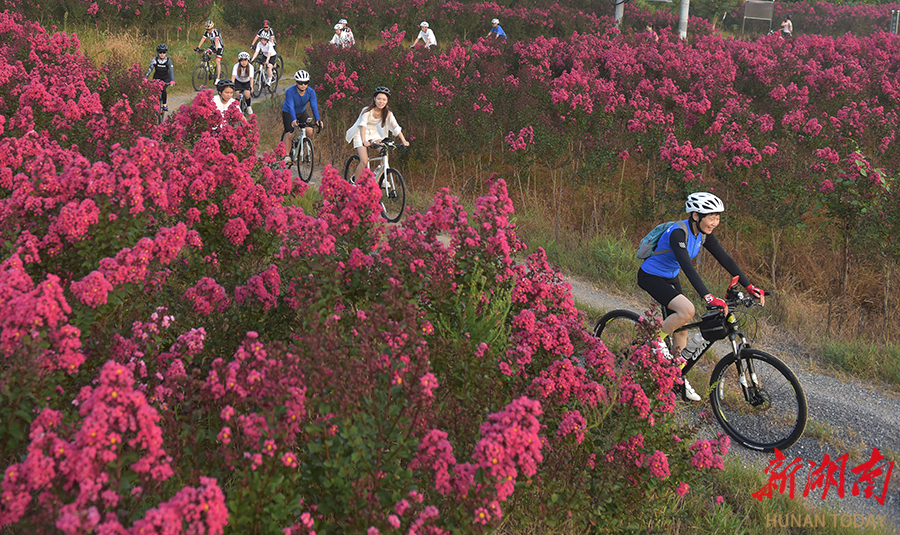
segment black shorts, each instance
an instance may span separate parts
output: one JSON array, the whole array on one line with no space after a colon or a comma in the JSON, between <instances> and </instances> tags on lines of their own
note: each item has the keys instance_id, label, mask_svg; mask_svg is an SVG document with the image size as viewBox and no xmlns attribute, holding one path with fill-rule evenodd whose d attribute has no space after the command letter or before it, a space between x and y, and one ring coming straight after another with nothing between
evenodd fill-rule
<instances>
[{"instance_id":1,"label":"black shorts","mask_svg":"<svg viewBox=\"0 0 900 535\"><path fill-rule=\"evenodd\" d=\"M655 300L659 303L664 310L664 316L675 313L666 307L669 302L676 297L683 294L679 279L676 277L671 279L665 278L650 274L639 268L637 279L638 286L645 291Z\"/></svg>"},{"instance_id":2,"label":"black shorts","mask_svg":"<svg viewBox=\"0 0 900 535\"><path fill-rule=\"evenodd\" d=\"M209 50L217 57L215 58L221 59L223 56L224 51L224 47L214 48L216 47L209 47Z\"/></svg>"},{"instance_id":3,"label":"black shorts","mask_svg":"<svg viewBox=\"0 0 900 535\"><path fill-rule=\"evenodd\" d=\"M247 80L249 81L243 82L235 79L234 86L235 91L240 91L251 90L251 81Z\"/></svg>"},{"instance_id":4,"label":"black shorts","mask_svg":"<svg viewBox=\"0 0 900 535\"><path fill-rule=\"evenodd\" d=\"M291 124L293 120L290 113L282 110L282 116L284 129L283 133L293 133L294 129ZM297 119L300 125L305 125L308 118L306 110L304 110Z\"/></svg>"}]
</instances>

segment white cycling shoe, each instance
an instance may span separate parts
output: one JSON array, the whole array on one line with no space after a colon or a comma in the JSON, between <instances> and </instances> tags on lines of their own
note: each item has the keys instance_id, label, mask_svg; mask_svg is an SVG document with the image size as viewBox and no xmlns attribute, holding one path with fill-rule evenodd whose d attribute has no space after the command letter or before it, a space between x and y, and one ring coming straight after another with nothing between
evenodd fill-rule
<instances>
[{"instance_id":1,"label":"white cycling shoe","mask_svg":"<svg viewBox=\"0 0 900 535\"><path fill-rule=\"evenodd\" d=\"M702 401L701 397L692 387L686 378L683 378L683 391L682 396L685 401L698 402Z\"/></svg>"}]
</instances>

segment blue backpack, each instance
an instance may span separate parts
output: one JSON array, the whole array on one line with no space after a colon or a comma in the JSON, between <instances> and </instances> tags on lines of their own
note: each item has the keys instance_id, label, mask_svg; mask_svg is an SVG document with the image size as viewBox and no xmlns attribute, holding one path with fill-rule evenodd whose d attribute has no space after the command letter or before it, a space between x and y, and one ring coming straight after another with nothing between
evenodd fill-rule
<instances>
[{"instance_id":1,"label":"blue backpack","mask_svg":"<svg viewBox=\"0 0 900 535\"><path fill-rule=\"evenodd\" d=\"M640 242L636 255L637 258L642 260L654 256L666 253L671 251L671 249L660 250L656 250L661 235L674 225L678 225L684 232L687 237L688 229L683 220L662 223L653 228ZM701 235L701 244L705 242L706 234Z\"/></svg>"}]
</instances>

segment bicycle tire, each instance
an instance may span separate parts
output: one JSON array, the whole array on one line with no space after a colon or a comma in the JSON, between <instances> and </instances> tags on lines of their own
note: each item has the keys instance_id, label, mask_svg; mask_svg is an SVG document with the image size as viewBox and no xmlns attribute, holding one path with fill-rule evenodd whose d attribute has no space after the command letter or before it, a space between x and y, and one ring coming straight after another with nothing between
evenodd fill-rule
<instances>
[{"instance_id":1,"label":"bicycle tire","mask_svg":"<svg viewBox=\"0 0 900 535\"><path fill-rule=\"evenodd\" d=\"M786 450L802 436L808 417L808 408L805 394L795 374L779 359L767 353L754 349L743 349L741 353L741 360L752 365L755 373L755 382L760 385L756 403L747 402L742 390L734 353L730 353L717 363L710 378L712 411L719 424L732 439L747 448L769 453L775 449Z\"/></svg>"},{"instance_id":2,"label":"bicycle tire","mask_svg":"<svg viewBox=\"0 0 900 535\"><path fill-rule=\"evenodd\" d=\"M272 84L266 86L267 91L271 94L276 94L280 78L280 73L277 69L277 66L273 66L273 78L274 80Z\"/></svg>"},{"instance_id":3,"label":"bicycle tire","mask_svg":"<svg viewBox=\"0 0 900 535\"><path fill-rule=\"evenodd\" d=\"M352 155L346 162L344 168L343 178L348 182L355 185L355 173L360 161L360 157L357 155Z\"/></svg>"},{"instance_id":4,"label":"bicycle tire","mask_svg":"<svg viewBox=\"0 0 900 535\"><path fill-rule=\"evenodd\" d=\"M192 85L195 91L199 91L205 87L208 81L208 70L205 64L199 64L194 70L192 76Z\"/></svg>"},{"instance_id":5,"label":"bicycle tire","mask_svg":"<svg viewBox=\"0 0 900 535\"><path fill-rule=\"evenodd\" d=\"M302 138L302 145L297 156L297 166L299 178L304 182L309 183L311 179L314 165L314 154L312 142L308 137ZM300 136L300 133L295 133L295 135Z\"/></svg>"},{"instance_id":6,"label":"bicycle tire","mask_svg":"<svg viewBox=\"0 0 900 535\"><path fill-rule=\"evenodd\" d=\"M382 199L381 203L383 208L382 217L393 224L399 221L405 208L406 196L406 191L404 182L402 176L396 169L388 168L379 184L382 190Z\"/></svg>"},{"instance_id":7,"label":"bicycle tire","mask_svg":"<svg viewBox=\"0 0 900 535\"><path fill-rule=\"evenodd\" d=\"M276 61L278 69L279 81L284 72L284 64L283 57L281 54L277 54L276 57Z\"/></svg>"},{"instance_id":8,"label":"bicycle tire","mask_svg":"<svg viewBox=\"0 0 900 535\"><path fill-rule=\"evenodd\" d=\"M599 338L613 355L615 359L616 368L622 368L630 359L636 345L641 344L646 335L640 323L640 315L631 310L612 310L603 316L596 324L594 330L594 335Z\"/></svg>"},{"instance_id":9,"label":"bicycle tire","mask_svg":"<svg viewBox=\"0 0 900 535\"><path fill-rule=\"evenodd\" d=\"M253 98L259 98L261 94L263 89L264 73L257 70L254 74L254 80L253 89L251 90L251 94Z\"/></svg>"}]
</instances>

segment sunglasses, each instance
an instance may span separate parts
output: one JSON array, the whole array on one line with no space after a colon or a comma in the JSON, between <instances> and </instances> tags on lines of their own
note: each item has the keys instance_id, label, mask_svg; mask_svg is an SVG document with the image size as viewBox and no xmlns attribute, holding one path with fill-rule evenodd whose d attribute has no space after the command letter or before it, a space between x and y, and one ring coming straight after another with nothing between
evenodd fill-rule
<instances>
[{"instance_id":1,"label":"sunglasses","mask_svg":"<svg viewBox=\"0 0 900 535\"><path fill-rule=\"evenodd\" d=\"M309 85L309 82L302 82L298 81L297 83L296 81L297 85Z\"/></svg>"}]
</instances>

